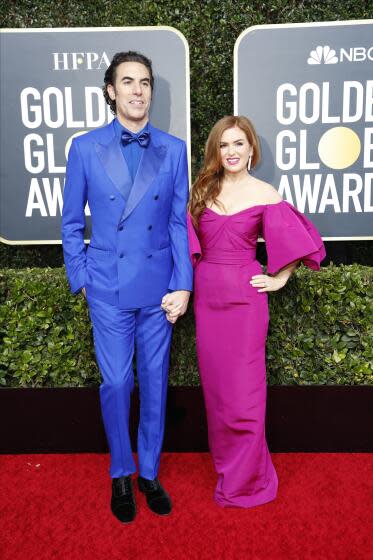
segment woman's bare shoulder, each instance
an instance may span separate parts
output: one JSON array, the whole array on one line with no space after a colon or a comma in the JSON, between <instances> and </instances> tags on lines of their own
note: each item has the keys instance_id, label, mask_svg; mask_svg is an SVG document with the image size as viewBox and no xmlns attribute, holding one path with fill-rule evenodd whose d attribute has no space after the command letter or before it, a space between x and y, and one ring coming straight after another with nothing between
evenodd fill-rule
<instances>
[{"instance_id":1,"label":"woman's bare shoulder","mask_svg":"<svg viewBox=\"0 0 373 560\"><path fill-rule=\"evenodd\" d=\"M256 196L261 204L275 204L282 201L282 197L274 187L268 183L264 181L257 178L252 177L252 188Z\"/></svg>"}]
</instances>

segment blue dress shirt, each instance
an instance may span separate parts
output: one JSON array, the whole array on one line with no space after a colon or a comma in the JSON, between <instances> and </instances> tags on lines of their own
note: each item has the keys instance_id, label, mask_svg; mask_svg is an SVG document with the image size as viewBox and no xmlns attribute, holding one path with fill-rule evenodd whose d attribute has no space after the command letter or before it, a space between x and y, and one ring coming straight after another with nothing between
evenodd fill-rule
<instances>
[{"instance_id":1,"label":"blue dress shirt","mask_svg":"<svg viewBox=\"0 0 373 560\"><path fill-rule=\"evenodd\" d=\"M125 145L122 143L121 138L122 132L126 131L135 137L139 136L143 132L148 130L148 122L145 127L136 133L129 130L122 125L116 117L114 122L114 126L119 140L122 152L126 162L133 182L135 178L140 162L143 152L146 148L143 147L136 141L130 143Z\"/></svg>"}]
</instances>

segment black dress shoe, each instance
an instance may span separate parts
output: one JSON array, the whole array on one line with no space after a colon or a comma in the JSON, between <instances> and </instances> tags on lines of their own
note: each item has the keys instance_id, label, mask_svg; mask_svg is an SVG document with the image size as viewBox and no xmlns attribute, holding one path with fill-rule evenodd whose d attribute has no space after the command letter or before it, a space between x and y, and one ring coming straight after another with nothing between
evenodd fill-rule
<instances>
[{"instance_id":1,"label":"black dress shoe","mask_svg":"<svg viewBox=\"0 0 373 560\"><path fill-rule=\"evenodd\" d=\"M152 511L157 514L162 515L166 515L171 513L172 508L171 501L170 497L161 485L158 479L150 480L138 476L138 486L140 491L146 495L147 504Z\"/></svg>"},{"instance_id":2,"label":"black dress shoe","mask_svg":"<svg viewBox=\"0 0 373 560\"><path fill-rule=\"evenodd\" d=\"M131 476L122 476L121 478L112 478L112 489L111 508L112 512L117 519L123 523L129 523L133 521L136 515L136 506L133 492L133 488Z\"/></svg>"}]
</instances>

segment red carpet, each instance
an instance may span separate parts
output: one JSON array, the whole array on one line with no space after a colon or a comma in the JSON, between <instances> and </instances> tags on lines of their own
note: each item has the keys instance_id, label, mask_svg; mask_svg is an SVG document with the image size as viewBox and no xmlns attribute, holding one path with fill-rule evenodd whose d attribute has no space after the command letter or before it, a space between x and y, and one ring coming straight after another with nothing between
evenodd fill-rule
<instances>
[{"instance_id":1,"label":"red carpet","mask_svg":"<svg viewBox=\"0 0 373 560\"><path fill-rule=\"evenodd\" d=\"M212 500L215 478L209 454L164 454L160 478L173 497L174 510L170 517L160 518L148 511L143 495L137 492L138 514L134 524L123 526L113 518L109 509L110 481L107 474L109 459L107 455L92 454L72 455L24 455L0 457L1 487L1 519L0 556L2 560L50 560L55 559L78 560L195 560L215 559L230 560L325 560L368 560L373 558L372 522L373 506L373 454L273 454L280 482L278 499L274 502L248 510L218 508Z\"/></svg>"}]
</instances>

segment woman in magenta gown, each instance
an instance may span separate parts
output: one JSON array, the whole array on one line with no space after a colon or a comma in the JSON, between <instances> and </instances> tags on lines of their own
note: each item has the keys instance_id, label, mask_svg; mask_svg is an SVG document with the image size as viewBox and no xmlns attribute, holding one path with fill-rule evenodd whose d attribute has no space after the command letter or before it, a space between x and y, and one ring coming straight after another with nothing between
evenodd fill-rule
<instances>
[{"instance_id":1,"label":"woman in magenta gown","mask_svg":"<svg viewBox=\"0 0 373 560\"><path fill-rule=\"evenodd\" d=\"M249 171L260 161L260 149L257 136L251 122L244 117L223 117L211 130L206 146L204 164L193 186L190 200L189 231L190 252L195 270L194 304L196 323L197 357L206 406L210 449L218 478L214 499L221 506L252 507L271 501L276 497L278 481L265 438L266 381L265 348L268 324L267 292L279 290L283 286L300 261L316 271L325 255L323 243L316 229L311 222L290 204L283 200L272 186L253 177ZM259 235L265 239L268 258L267 274L263 274L262 267L256 259L256 246Z\"/></svg>"}]
</instances>

